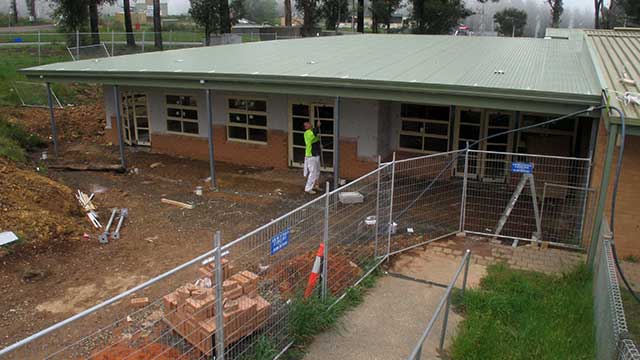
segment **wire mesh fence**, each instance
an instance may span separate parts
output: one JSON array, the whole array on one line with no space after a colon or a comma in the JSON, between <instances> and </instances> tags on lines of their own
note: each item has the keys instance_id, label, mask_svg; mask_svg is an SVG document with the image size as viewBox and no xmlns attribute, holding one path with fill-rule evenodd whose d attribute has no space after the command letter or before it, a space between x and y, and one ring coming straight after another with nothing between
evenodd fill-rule
<instances>
[{"instance_id":1,"label":"wire mesh fence","mask_svg":"<svg viewBox=\"0 0 640 360\"><path fill-rule=\"evenodd\" d=\"M640 353L637 345L630 338L615 265L611 245L611 235L608 223L603 219L599 236L599 245L596 249L593 280L594 312L594 319L596 338L596 359L615 359L636 360L640 359Z\"/></svg>"},{"instance_id":2,"label":"wire mesh fence","mask_svg":"<svg viewBox=\"0 0 640 360\"><path fill-rule=\"evenodd\" d=\"M47 84L39 82L15 81L12 84L16 95L19 99L22 106L29 107L48 107L48 99ZM63 108L61 103L53 89L51 90L52 100L52 107Z\"/></svg>"},{"instance_id":3,"label":"wire mesh fence","mask_svg":"<svg viewBox=\"0 0 640 360\"><path fill-rule=\"evenodd\" d=\"M545 241L556 245L575 248L584 248L583 240L591 229L595 198L595 192L589 188L589 182L591 163L590 159L470 150L466 161L467 169L462 158L457 163L455 172L465 177L466 187L463 227L465 231L497 238L530 241Z\"/></svg>"},{"instance_id":4,"label":"wire mesh fence","mask_svg":"<svg viewBox=\"0 0 640 360\"><path fill-rule=\"evenodd\" d=\"M474 180L474 185L469 178L470 163L481 164L485 158L465 151L454 151L380 164L377 169L294 210L244 235L196 258L120 295L0 351L10 359L50 358L130 359L137 358L180 359L250 359L258 349L270 348L279 353L292 344L292 305L306 296L320 296L337 301L390 255L478 226L476 220L497 223L518 178L505 171L503 183ZM536 181L575 177L573 166L583 164L582 160L536 157L536 171L545 169ZM524 230L510 223L504 228L507 236L530 234L534 222L526 212L517 213ZM501 162L507 170L512 166L504 161L509 154L502 154ZM559 184L581 187L573 181ZM555 174L553 169L571 173ZM578 218L570 226L578 226Z\"/></svg>"}]
</instances>

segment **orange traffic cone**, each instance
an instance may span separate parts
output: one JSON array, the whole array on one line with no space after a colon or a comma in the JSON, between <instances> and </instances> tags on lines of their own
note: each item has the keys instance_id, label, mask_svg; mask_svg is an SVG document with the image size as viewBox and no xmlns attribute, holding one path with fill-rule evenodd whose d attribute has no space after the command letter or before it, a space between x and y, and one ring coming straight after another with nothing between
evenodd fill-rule
<instances>
[{"instance_id":1,"label":"orange traffic cone","mask_svg":"<svg viewBox=\"0 0 640 360\"><path fill-rule=\"evenodd\" d=\"M306 299L311 295L320 275L322 260L324 252L324 245L325 244L321 243L316 254L316 255L312 270L308 280L308 284L304 294L304 298Z\"/></svg>"}]
</instances>

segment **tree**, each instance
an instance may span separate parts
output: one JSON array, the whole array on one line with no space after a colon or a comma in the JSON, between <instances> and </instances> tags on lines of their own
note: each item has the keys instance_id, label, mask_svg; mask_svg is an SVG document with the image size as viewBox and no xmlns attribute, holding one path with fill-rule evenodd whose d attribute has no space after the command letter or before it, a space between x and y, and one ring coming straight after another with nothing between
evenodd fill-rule
<instances>
[{"instance_id":1,"label":"tree","mask_svg":"<svg viewBox=\"0 0 640 360\"><path fill-rule=\"evenodd\" d=\"M154 46L159 50L163 50L162 33L161 15L160 0L153 0L153 16Z\"/></svg>"},{"instance_id":2,"label":"tree","mask_svg":"<svg viewBox=\"0 0 640 360\"><path fill-rule=\"evenodd\" d=\"M244 1L245 0L232 0L230 5L231 21L232 25L234 25L238 23L239 19L242 19L247 17L247 13L246 8Z\"/></svg>"},{"instance_id":3,"label":"tree","mask_svg":"<svg viewBox=\"0 0 640 360\"><path fill-rule=\"evenodd\" d=\"M549 5L551 13L551 27L554 28L558 28L560 24L560 18L564 10L563 7L563 0L546 0L546 3Z\"/></svg>"},{"instance_id":4,"label":"tree","mask_svg":"<svg viewBox=\"0 0 640 360\"><path fill-rule=\"evenodd\" d=\"M393 13L395 13L400 6L402 0L371 0L370 8L372 21L372 31L377 34L379 25L381 24L385 25L388 33L390 27L390 23Z\"/></svg>"},{"instance_id":5,"label":"tree","mask_svg":"<svg viewBox=\"0 0 640 360\"><path fill-rule=\"evenodd\" d=\"M473 13L465 7L462 0L412 0L413 6L413 12L412 17L415 22L414 32L421 34L447 34L453 27L457 25L459 20L469 16Z\"/></svg>"},{"instance_id":6,"label":"tree","mask_svg":"<svg viewBox=\"0 0 640 360\"><path fill-rule=\"evenodd\" d=\"M493 18L497 26L496 31L504 36L522 36L527 20L527 12L514 8L506 8L494 14Z\"/></svg>"},{"instance_id":7,"label":"tree","mask_svg":"<svg viewBox=\"0 0 640 360\"><path fill-rule=\"evenodd\" d=\"M311 36L318 20L319 10L319 0L296 0L296 9L303 14L303 21L302 32L303 36Z\"/></svg>"},{"instance_id":8,"label":"tree","mask_svg":"<svg viewBox=\"0 0 640 360\"><path fill-rule=\"evenodd\" d=\"M135 40L133 32L132 22L131 17L131 13L130 0L123 0L124 14L124 18L126 37L127 46L131 47L135 47Z\"/></svg>"},{"instance_id":9,"label":"tree","mask_svg":"<svg viewBox=\"0 0 640 360\"><path fill-rule=\"evenodd\" d=\"M277 23L278 13L276 0L246 0L244 3L244 17L257 23L262 24L266 23L271 24Z\"/></svg>"},{"instance_id":10,"label":"tree","mask_svg":"<svg viewBox=\"0 0 640 360\"><path fill-rule=\"evenodd\" d=\"M284 0L285 26L289 27L292 26L292 11L291 0Z\"/></svg>"},{"instance_id":11,"label":"tree","mask_svg":"<svg viewBox=\"0 0 640 360\"><path fill-rule=\"evenodd\" d=\"M636 0L623 0L622 5L624 11L629 18L631 18L636 25L640 25L640 1Z\"/></svg>"},{"instance_id":12,"label":"tree","mask_svg":"<svg viewBox=\"0 0 640 360\"><path fill-rule=\"evenodd\" d=\"M365 6L364 4L364 0L358 0L357 3L357 32L364 33L364 10Z\"/></svg>"},{"instance_id":13,"label":"tree","mask_svg":"<svg viewBox=\"0 0 640 360\"><path fill-rule=\"evenodd\" d=\"M600 18L599 20L600 13L603 9L603 0L594 0L595 10L595 23L594 21L595 27L596 29L600 28Z\"/></svg>"},{"instance_id":14,"label":"tree","mask_svg":"<svg viewBox=\"0 0 640 360\"><path fill-rule=\"evenodd\" d=\"M231 33L231 23L230 10L228 0L219 0L219 9L220 29L221 33Z\"/></svg>"},{"instance_id":15,"label":"tree","mask_svg":"<svg viewBox=\"0 0 640 360\"><path fill-rule=\"evenodd\" d=\"M325 28L331 30L336 30L340 22L345 21L348 16L348 0L325 0L322 4L321 12L325 20Z\"/></svg>"},{"instance_id":16,"label":"tree","mask_svg":"<svg viewBox=\"0 0 640 360\"><path fill-rule=\"evenodd\" d=\"M78 31L80 32L84 30L89 14L87 1L79 0L54 0L53 5L53 18L60 18L59 29L63 32L70 33ZM75 36L71 36L68 40L68 43L75 45Z\"/></svg>"},{"instance_id":17,"label":"tree","mask_svg":"<svg viewBox=\"0 0 640 360\"><path fill-rule=\"evenodd\" d=\"M11 9L10 7L11 17L15 25L18 21L18 14L17 1L15 0L11 0Z\"/></svg>"},{"instance_id":18,"label":"tree","mask_svg":"<svg viewBox=\"0 0 640 360\"><path fill-rule=\"evenodd\" d=\"M98 0L88 0L88 5L89 19L91 35L91 44L100 44L99 27Z\"/></svg>"},{"instance_id":19,"label":"tree","mask_svg":"<svg viewBox=\"0 0 640 360\"><path fill-rule=\"evenodd\" d=\"M36 0L26 0L26 3L29 14L32 18L34 21L37 17L36 8Z\"/></svg>"},{"instance_id":20,"label":"tree","mask_svg":"<svg viewBox=\"0 0 640 360\"><path fill-rule=\"evenodd\" d=\"M220 31L220 0L190 0L191 6L189 13L196 24L204 28L205 34L205 45L209 46L211 41L211 33Z\"/></svg>"}]
</instances>

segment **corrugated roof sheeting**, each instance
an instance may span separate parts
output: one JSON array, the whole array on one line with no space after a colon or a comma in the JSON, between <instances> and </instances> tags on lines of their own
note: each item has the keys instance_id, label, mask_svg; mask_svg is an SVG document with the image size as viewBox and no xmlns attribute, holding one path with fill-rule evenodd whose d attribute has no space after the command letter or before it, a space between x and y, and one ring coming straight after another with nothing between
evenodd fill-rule
<instances>
[{"instance_id":1,"label":"corrugated roof sheeting","mask_svg":"<svg viewBox=\"0 0 640 360\"><path fill-rule=\"evenodd\" d=\"M619 108L625 113L625 118L636 125L640 125L640 106L630 103L626 105L621 98L625 92L640 94L640 29L631 30L618 29L614 30L585 30L589 45L593 47L601 77L610 100L610 104ZM617 114L612 113L612 118L618 118ZM624 79L635 82L633 85Z\"/></svg>"},{"instance_id":2,"label":"corrugated roof sheeting","mask_svg":"<svg viewBox=\"0 0 640 360\"><path fill-rule=\"evenodd\" d=\"M284 80L295 78L297 82L304 78L357 81L377 81L398 84L424 84L538 91L550 94L599 95L600 88L593 66L583 59L582 44L557 39L551 40L524 38L469 37L411 35L361 35L296 39L196 48L45 65L26 69L25 74L34 78L41 73L54 71L62 77L66 73L100 74L101 78L111 73L146 73L148 77L177 76L184 74L200 74L213 77L217 74L228 74L249 77L258 83L264 75Z\"/></svg>"}]
</instances>

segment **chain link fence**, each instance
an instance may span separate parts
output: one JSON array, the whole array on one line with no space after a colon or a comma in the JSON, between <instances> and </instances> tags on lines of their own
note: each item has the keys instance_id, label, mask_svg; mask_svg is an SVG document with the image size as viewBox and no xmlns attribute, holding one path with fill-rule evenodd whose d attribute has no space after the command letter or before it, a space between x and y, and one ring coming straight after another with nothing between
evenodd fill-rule
<instances>
[{"instance_id":1,"label":"chain link fence","mask_svg":"<svg viewBox=\"0 0 640 360\"><path fill-rule=\"evenodd\" d=\"M640 360L640 353L637 345L630 338L615 264L611 244L611 233L607 221L603 220L599 237L599 245L596 249L593 280L594 310L594 320L596 336L596 358L604 360L616 359L633 360Z\"/></svg>"},{"instance_id":2,"label":"chain link fence","mask_svg":"<svg viewBox=\"0 0 640 360\"><path fill-rule=\"evenodd\" d=\"M327 193L233 241L212 243L214 249L134 288L4 349L0 350L0 355L10 359L62 359L75 358L104 359L134 359L138 358L183 359L252 359L257 351L267 348L277 353L285 351L292 343L292 308L305 294L338 300L390 255L452 235L462 230L479 229L481 234L486 225L496 226L521 173L513 175L508 161L530 161L535 163L534 175L538 181L584 188L582 180L561 182L557 179L583 178L587 160L491 153L493 161L502 163L503 183L483 181L480 173L472 180L469 168L487 166L487 154L469 151L454 151L379 164L378 168L346 185ZM516 212L524 230L509 222L501 235L530 239L535 223L533 212ZM527 206L541 205L541 198L531 198ZM577 211L583 208L579 198L571 202ZM567 226L573 229L581 223L578 218ZM552 230L555 222L543 223ZM570 192L561 192L566 199Z\"/></svg>"}]
</instances>

